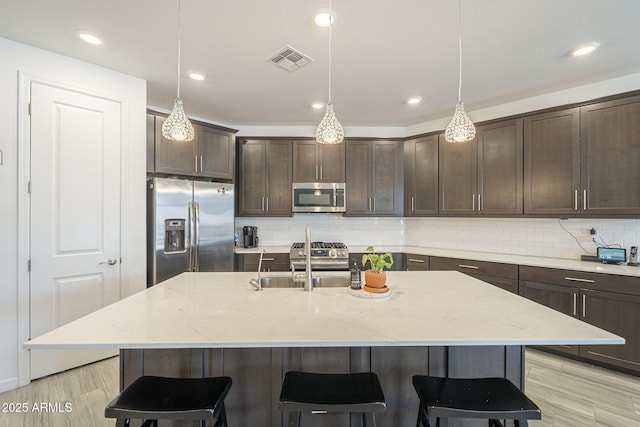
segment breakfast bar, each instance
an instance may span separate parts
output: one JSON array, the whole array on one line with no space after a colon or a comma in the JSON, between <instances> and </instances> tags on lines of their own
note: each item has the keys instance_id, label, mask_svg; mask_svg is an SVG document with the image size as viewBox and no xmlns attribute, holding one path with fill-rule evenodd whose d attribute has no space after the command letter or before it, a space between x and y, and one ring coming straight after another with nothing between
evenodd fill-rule
<instances>
[{"instance_id":1,"label":"breakfast bar","mask_svg":"<svg viewBox=\"0 0 640 427\"><path fill-rule=\"evenodd\" d=\"M277 406L282 379L286 371L343 372L371 371L378 373L387 401L387 412L378 418L378 426L414 425L419 402L411 385L411 377L416 374L458 377L504 376L522 388L524 384L524 353L526 345L586 344L597 345L624 344L622 338L458 272L448 271L388 272L389 297L367 298L344 287L319 287L308 293L301 288L276 288L257 291L248 283L256 273L184 273L180 275L27 342L24 348L120 348L121 388L142 375L184 376L189 377L226 375L233 378L233 386L226 401L229 424L238 426L259 425L288 426ZM359 418L341 414L316 416L309 425L359 425ZM465 421L456 425L474 426L479 424Z\"/></svg>"}]
</instances>

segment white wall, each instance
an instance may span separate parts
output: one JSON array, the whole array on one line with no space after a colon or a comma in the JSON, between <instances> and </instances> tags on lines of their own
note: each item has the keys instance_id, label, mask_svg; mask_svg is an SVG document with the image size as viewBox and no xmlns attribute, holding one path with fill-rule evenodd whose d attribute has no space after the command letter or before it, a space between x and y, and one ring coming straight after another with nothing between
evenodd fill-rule
<instances>
[{"instance_id":1,"label":"white wall","mask_svg":"<svg viewBox=\"0 0 640 427\"><path fill-rule=\"evenodd\" d=\"M144 288L146 266L145 247L145 153L146 85L145 81L49 52L0 38L0 128L0 149L3 153L3 163L0 167L0 252L0 374L0 392L14 388L18 385L18 360L22 352L18 337L18 305L24 306L18 286L18 277L25 275L26 265L18 265L18 253L26 248L25 242L19 241L18 223L26 218L18 218L18 200L19 194L18 179L27 160L19 158L19 121L24 120L24 113L18 113L19 72L95 92L109 94L129 101L130 113L123 123L128 123L124 139L122 173L126 184L123 196L123 263L122 267L123 287L122 294L126 295Z\"/></svg>"}]
</instances>

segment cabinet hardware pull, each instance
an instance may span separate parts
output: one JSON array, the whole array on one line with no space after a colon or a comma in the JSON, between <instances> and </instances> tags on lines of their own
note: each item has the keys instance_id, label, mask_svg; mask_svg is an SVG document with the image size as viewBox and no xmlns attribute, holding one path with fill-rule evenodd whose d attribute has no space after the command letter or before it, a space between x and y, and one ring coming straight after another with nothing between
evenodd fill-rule
<instances>
[{"instance_id":1,"label":"cabinet hardware pull","mask_svg":"<svg viewBox=\"0 0 640 427\"><path fill-rule=\"evenodd\" d=\"M200 160L200 172L203 172L203 156L201 155L199 156Z\"/></svg>"},{"instance_id":2,"label":"cabinet hardware pull","mask_svg":"<svg viewBox=\"0 0 640 427\"><path fill-rule=\"evenodd\" d=\"M315 179L318 180L318 175L319 177L318 170L318 165L316 165L315 168Z\"/></svg>"},{"instance_id":3,"label":"cabinet hardware pull","mask_svg":"<svg viewBox=\"0 0 640 427\"><path fill-rule=\"evenodd\" d=\"M275 261L275 258L263 258L263 262L266 261Z\"/></svg>"},{"instance_id":4,"label":"cabinet hardware pull","mask_svg":"<svg viewBox=\"0 0 640 427\"><path fill-rule=\"evenodd\" d=\"M269 210L269 199L270 198L266 197L266 212L270 211Z\"/></svg>"},{"instance_id":5,"label":"cabinet hardware pull","mask_svg":"<svg viewBox=\"0 0 640 427\"><path fill-rule=\"evenodd\" d=\"M459 264L459 267L464 268L473 269L478 270L479 268L478 266L462 264Z\"/></svg>"},{"instance_id":6,"label":"cabinet hardware pull","mask_svg":"<svg viewBox=\"0 0 640 427\"><path fill-rule=\"evenodd\" d=\"M473 194L472 197L472 211L475 212L475 194Z\"/></svg>"},{"instance_id":7,"label":"cabinet hardware pull","mask_svg":"<svg viewBox=\"0 0 640 427\"><path fill-rule=\"evenodd\" d=\"M481 195L479 192L478 197L478 212L480 212L481 211L483 207L482 206L482 202Z\"/></svg>"},{"instance_id":8,"label":"cabinet hardware pull","mask_svg":"<svg viewBox=\"0 0 640 427\"><path fill-rule=\"evenodd\" d=\"M587 283L595 283L595 280L590 279L586 279L570 277L566 277L563 279L570 281L580 282Z\"/></svg>"},{"instance_id":9,"label":"cabinet hardware pull","mask_svg":"<svg viewBox=\"0 0 640 427\"><path fill-rule=\"evenodd\" d=\"M418 259L414 259L411 258L407 260L411 262L421 263L425 263L425 260Z\"/></svg>"},{"instance_id":10,"label":"cabinet hardware pull","mask_svg":"<svg viewBox=\"0 0 640 427\"><path fill-rule=\"evenodd\" d=\"M375 212L376 210L375 201L375 197L372 197L373 204L373 208L372 211Z\"/></svg>"},{"instance_id":11,"label":"cabinet hardware pull","mask_svg":"<svg viewBox=\"0 0 640 427\"><path fill-rule=\"evenodd\" d=\"M583 293L582 296L582 317L585 318L586 318L586 294Z\"/></svg>"},{"instance_id":12,"label":"cabinet hardware pull","mask_svg":"<svg viewBox=\"0 0 640 427\"><path fill-rule=\"evenodd\" d=\"M198 172L198 158L197 160L198 156L196 155L194 155L194 172Z\"/></svg>"},{"instance_id":13,"label":"cabinet hardware pull","mask_svg":"<svg viewBox=\"0 0 640 427\"><path fill-rule=\"evenodd\" d=\"M320 165L320 178L322 181L323 177L323 167L324 166Z\"/></svg>"},{"instance_id":14,"label":"cabinet hardware pull","mask_svg":"<svg viewBox=\"0 0 640 427\"><path fill-rule=\"evenodd\" d=\"M369 205L369 211L372 211L372 203L371 199L373 198L369 197L368 199Z\"/></svg>"},{"instance_id":15,"label":"cabinet hardware pull","mask_svg":"<svg viewBox=\"0 0 640 427\"><path fill-rule=\"evenodd\" d=\"M575 291L573 294L573 316L576 317L577 315L577 294Z\"/></svg>"},{"instance_id":16,"label":"cabinet hardware pull","mask_svg":"<svg viewBox=\"0 0 640 427\"><path fill-rule=\"evenodd\" d=\"M583 191L583 210L586 211L587 211L587 191L585 188Z\"/></svg>"},{"instance_id":17,"label":"cabinet hardware pull","mask_svg":"<svg viewBox=\"0 0 640 427\"><path fill-rule=\"evenodd\" d=\"M266 198L262 197L261 202L261 211L264 211L265 209L265 203L264 199Z\"/></svg>"},{"instance_id":18,"label":"cabinet hardware pull","mask_svg":"<svg viewBox=\"0 0 640 427\"><path fill-rule=\"evenodd\" d=\"M577 188L574 192L574 210L577 211L578 209L578 192Z\"/></svg>"},{"instance_id":19,"label":"cabinet hardware pull","mask_svg":"<svg viewBox=\"0 0 640 427\"><path fill-rule=\"evenodd\" d=\"M414 212L415 212L415 198L413 195L411 198L411 211Z\"/></svg>"}]
</instances>

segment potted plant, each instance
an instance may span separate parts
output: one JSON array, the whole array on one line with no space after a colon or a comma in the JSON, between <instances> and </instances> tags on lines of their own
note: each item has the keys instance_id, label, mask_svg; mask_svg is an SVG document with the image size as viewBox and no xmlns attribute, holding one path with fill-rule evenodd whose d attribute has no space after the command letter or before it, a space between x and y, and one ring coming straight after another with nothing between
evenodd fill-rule
<instances>
[{"instance_id":1,"label":"potted plant","mask_svg":"<svg viewBox=\"0 0 640 427\"><path fill-rule=\"evenodd\" d=\"M362 259L362 264L366 269L366 263L369 262L370 268L365 271L365 283L367 287L374 288L384 288L386 285L386 275L384 268L390 268L393 264L393 257L391 253L387 252L383 254L375 254L373 246L369 246L366 250L367 253L363 254Z\"/></svg>"}]
</instances>

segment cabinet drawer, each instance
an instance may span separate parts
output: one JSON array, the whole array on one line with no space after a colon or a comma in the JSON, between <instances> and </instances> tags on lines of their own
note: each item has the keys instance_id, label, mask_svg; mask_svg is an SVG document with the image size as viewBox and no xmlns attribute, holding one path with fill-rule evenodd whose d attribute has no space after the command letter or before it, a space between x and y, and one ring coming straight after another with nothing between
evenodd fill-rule
<instances>
[{"instance_id":1,"label":"cabinet drawer","mask_svg":"<svg viewBox=\"0 0 640 427\"><path fill-rule=\"evenodd\" d=\"M430 269L429 256L425 255L411 254L405 254L404 264L405 270L410 271L427 271Z\"/></svg>"},{"instance_id":2,"label":"cabinet drawer","mask_svg":"<svg viewBox=\"0 0 640 427\"><path fill-rule=\"evenodd\" d=\"M430 257L430 270L453 270L458 271L472 275L481 275L514 279L518 279L518 265L501 263L452 258Z\"/></svg>"},{"instance_id":3,"label":"cabinet drawer","mask_svg":"<svg viewBox=\"0 0 640 427\"><path fill-rule=\"evenodd\" d=\"M537 267L521 266L519 268L520 280L541 283L549 283L558 285L621 293L635 295L640 295L640 278L638 277L585 272L570 270Z\"/></svg>"},{"instance_id":4,"label":"cabinet drawer","mask_svg":"<svg viewBox=\"0 0 640 427\"><path fill-rule=\"evenodd\" d=\"M262 267L262 271L289 271L289 253L265 253L263 257ZM259 263L260 254L255 254L244 254L243 259L243 271L257 271Z\"/></svg>"}]
</instances>

